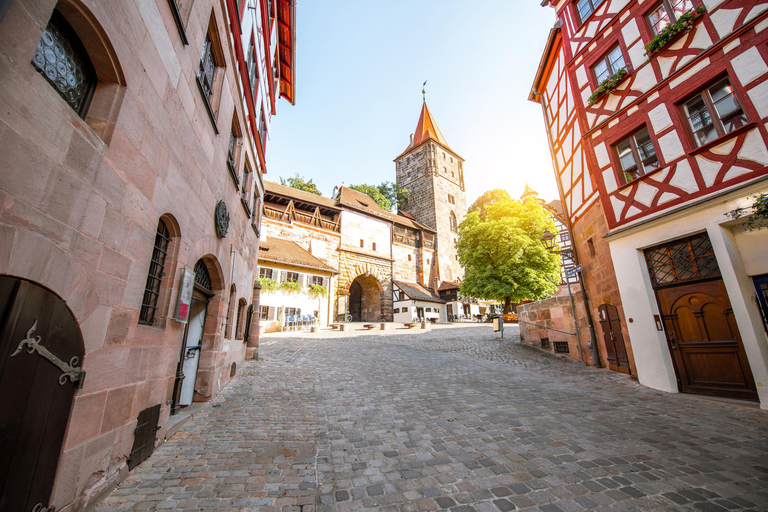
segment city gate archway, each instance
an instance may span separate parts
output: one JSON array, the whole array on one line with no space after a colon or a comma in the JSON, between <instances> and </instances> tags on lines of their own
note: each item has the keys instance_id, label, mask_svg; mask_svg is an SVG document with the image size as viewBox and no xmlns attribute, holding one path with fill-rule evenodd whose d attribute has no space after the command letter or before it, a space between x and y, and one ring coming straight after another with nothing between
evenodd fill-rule
<instances>
[{"instance_id":1,"label":"city gate archway","mask_svg":"<svg viewBox=\"0 0 768 512\"><path fill-rule=\"evenodd\" d=\"M360 275L350 284L349 291L349 312L352 317L352 322L377 322L382 321L382 302L381 297L383 290L381 283L374 277L369 275Z\"/></svg>"}]
</instances>

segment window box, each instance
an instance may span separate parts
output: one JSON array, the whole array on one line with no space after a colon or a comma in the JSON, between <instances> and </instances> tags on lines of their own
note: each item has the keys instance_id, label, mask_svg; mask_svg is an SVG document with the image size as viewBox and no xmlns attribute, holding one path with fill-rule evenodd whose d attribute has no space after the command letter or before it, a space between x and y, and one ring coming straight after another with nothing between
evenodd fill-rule
<instances>
[{"instance_id":1,"label":"window box","mask_svg":"<svg viewBox=\"0 0 768 512\"><path fill-rule=\"evenodd\" d=\"M696 20L702 16L706 10L704 6L700 6L687 12L679 17L675 22L668 25L645 46L645 55L649 57L653 57L674 41L678 36L691 30L696 22Z\"/></svg>"},{"instance_id":2,"label":"window box","mask_svg":"<svg viewBox=\"0 0 768 512\"><path fill-rule=\"evenodd\" d=\"M617 87L628 75L626 68L621 68L615 73L604 80L600 84L588 99L587 104L590 106L594 105L603 95L615 92Z\"/></svg>"}]
</instances>

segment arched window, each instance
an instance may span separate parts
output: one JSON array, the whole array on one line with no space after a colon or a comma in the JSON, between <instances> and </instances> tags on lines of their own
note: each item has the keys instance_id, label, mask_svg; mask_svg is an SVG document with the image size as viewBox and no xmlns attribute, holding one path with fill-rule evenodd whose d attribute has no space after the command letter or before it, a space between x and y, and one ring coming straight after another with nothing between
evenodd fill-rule
<instances>
[{"instance_id":1,"label":"arched window","mask_svg":"<svg viewBox=\"0 0 768 512\"><path fill-rule=\"evenodd\" d=\"M167 226L163 220L160 220L158 224L152 257L150 264L143 298L140 312L139 323L147 325L153 325L155 321L156 312L164 268L170 240L170 234Z\"/></svg>"},{"instance_id":2,"label":"arched window","mask_svg":"<svg viewBox=\"0 0 768 512\"><path fill-rule=\"evenodd\" d=\"M451 211L449 215L450 227L451 231L457 232L457 219L453 211Z\"/></svg>"},{"instance_id":3,"label":"arched window","mask_svg":"<svg viewBox=\"0 0 768 512\"><path fill-rule=\"evenodd\" d=\"M246 316L245 312L247 304L244 298L240 298L238 304L237 312L236 329L236 333L235 338L239 340L243 340L244 327L246 322Z\"/></svg>"},{"instance_id":4,"label":"arched window","mask_svg":"<svg viewBox=\"0 0 768 512\"><path fill-rule=\"evenodd\" d=\"M229 339L232 337L233 331L235 308L236 294L236 286L232 283L230 290L228 309L226 320L225 334L225 338Z\"/></svg>"},{"instance_id":5,"label":"arched window","mask_svg":"<svg viewBox=\"0 0 768 512\"><path fill-rule=\"evenodd\" d=\"M32 64L46 79L62 97L78 114L84 119L97 82L95 71L88 54L76 33L64 17L58 10L54 10L46 28L43 32L32 60Z\"/></svg>"}]
</instances>

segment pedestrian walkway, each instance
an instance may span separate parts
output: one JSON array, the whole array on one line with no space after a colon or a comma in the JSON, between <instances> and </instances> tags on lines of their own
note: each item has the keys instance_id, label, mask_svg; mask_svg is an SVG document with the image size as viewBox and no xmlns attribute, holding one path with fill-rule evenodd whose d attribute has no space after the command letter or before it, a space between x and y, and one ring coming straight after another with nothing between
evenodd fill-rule
<instances>
[{"instance_id":1,"label":"pedestrian walkway","mask_svg":"<svg viewBox=\"0 0 768 512\"><path fill-rule=\"evenodd\" d=\"M98 506L97 512L141 510L303 512L370 510L381 511L579 511L685 511L768 510L768 413L750 405L651 390L622 374L596 369L520 344L512 327L501 341L488 324L462 324L419 331L284 333L262 337L260 361L247 363L218 397L191 418L180 431L130 474L127 480Z\"/></svg>"}]
</instances>

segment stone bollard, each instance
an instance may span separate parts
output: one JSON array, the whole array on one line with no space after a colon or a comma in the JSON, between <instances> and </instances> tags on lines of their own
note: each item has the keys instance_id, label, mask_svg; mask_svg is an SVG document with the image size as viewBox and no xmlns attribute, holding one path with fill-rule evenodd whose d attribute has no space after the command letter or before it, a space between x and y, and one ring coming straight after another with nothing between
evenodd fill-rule
<instances>
[{"instance_id":1,"label":"stone bollard","mask_svg":"<svg viewBox=\"0 0 768 512\"><path fill-rule=\"evenodd\" d=\"M424 330L429 329L429 323L425 321L426 322L421 322L420 327L420 328Z\"/></svg>"},{"instance_id":2,"label":"stone bollard","mask_svg":"<svg viewBox=\"0 0 768 512\"><path fill-rule=\"evenodd\" d=\"M350 324L344 323L342 324L340 324L340 326L339 330L345 332L350 330Z\"/></svg>"},{"instance_id":3,"label":"stone bollard","mask_svg":"<svg viewBox=\"0 0 768 512\"><path fill-rule=\"evenodd\" d=\"M320 327L318 326L312 326L311 328L311 332L314 333L318 333L320 331Z\"/></svg>"},{"instance_id":4,"label":"stone bollard","mask_svg":"<svg viewBox=\"0 0 768 512\"><path fill-rule=\"evenodd\" d=\"M388 330L390 329L390 325L391 324L382 322L380 325L380 330L385 331L383 330Z\"/></svg>"}]
</instances>

